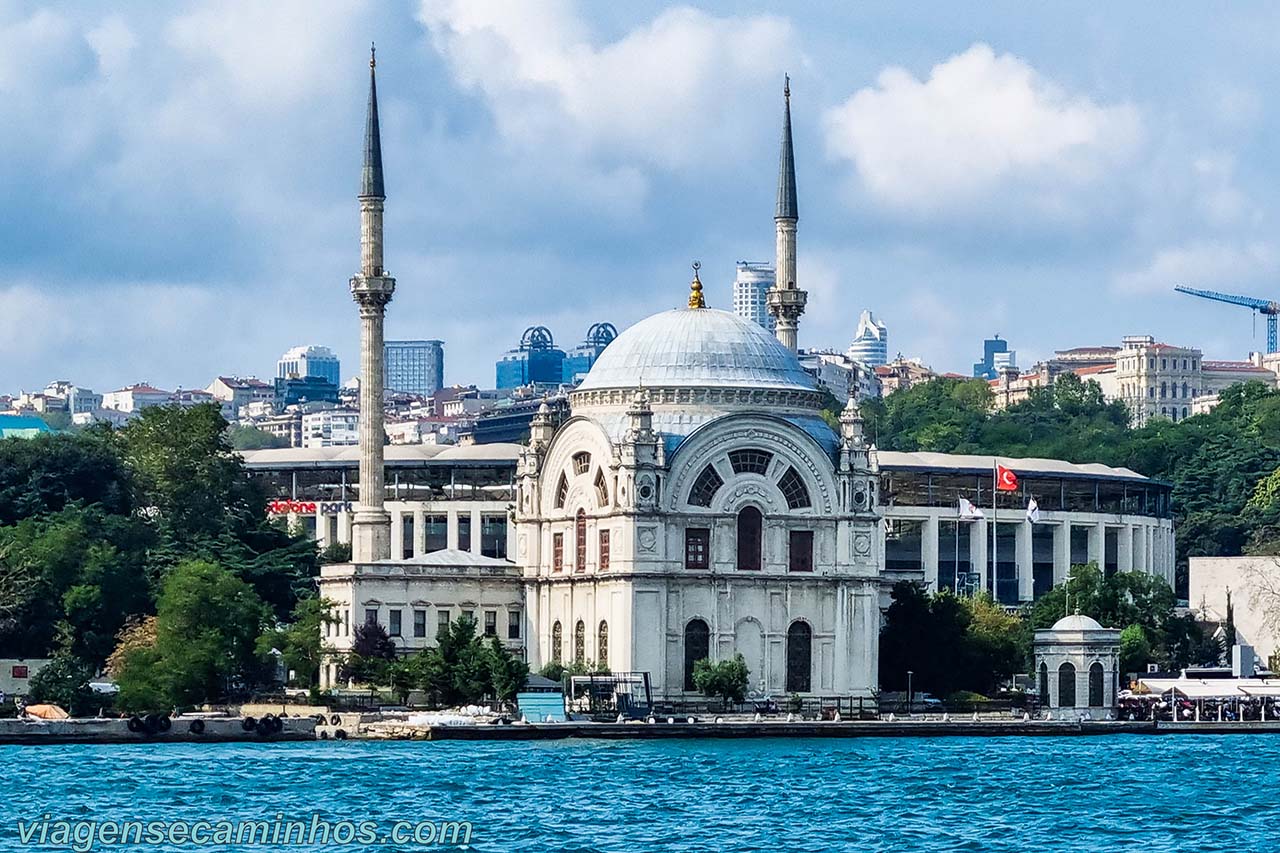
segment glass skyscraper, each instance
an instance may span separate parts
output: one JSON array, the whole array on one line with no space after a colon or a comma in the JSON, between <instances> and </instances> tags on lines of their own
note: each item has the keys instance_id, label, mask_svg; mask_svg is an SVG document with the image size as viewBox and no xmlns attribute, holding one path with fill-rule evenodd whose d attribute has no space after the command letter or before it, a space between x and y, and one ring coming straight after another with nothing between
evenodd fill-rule
<instances>
[{"instance_id":1,"label":"glass skyscraper","mask_svg":"<svg viewBox=\"0 0 1280 853\"><path fill-rule=\"evenodd\" d=\"M340 384L340 366L338 356L329 348L324 346L304 345L292 348L282 355L277 364L277 378L282 379L316 377L324 379L336 386Z\"/></svg>"},{"instance_id":2,"label":"glass skyscraper","mask_svg":"<svg viewBox=\"0 0 1280 853\"><path fill-rule=\"evenodd\" d=\"M426 396L431 396L443 387L443 342L439 340L409 340L405 341L386 341L384 345L384 372L385 388L389 391Z\"/></svg>"}]
</instances>

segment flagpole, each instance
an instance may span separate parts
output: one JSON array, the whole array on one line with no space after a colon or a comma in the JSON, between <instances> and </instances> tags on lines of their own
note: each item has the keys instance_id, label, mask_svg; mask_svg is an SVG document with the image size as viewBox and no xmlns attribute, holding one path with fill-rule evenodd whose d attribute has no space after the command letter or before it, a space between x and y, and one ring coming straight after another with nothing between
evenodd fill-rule
<instances>
[{"instance_id":1,"label":"flagpole","mask_svg":"<svg viewBox=\"0 0 1280 853\"><path fill-rule=\"evenodd\" d=\"M998 481L997 461L993 456L993 477L992 502L993 506L992 529L992 550L991 573L989 579L989 589L993 592L996 588L998 571L998 539L997 535L998 529L998 509L997 505ZM991 597L995 598L994 592Z\"/></svg>"}]
</instances>

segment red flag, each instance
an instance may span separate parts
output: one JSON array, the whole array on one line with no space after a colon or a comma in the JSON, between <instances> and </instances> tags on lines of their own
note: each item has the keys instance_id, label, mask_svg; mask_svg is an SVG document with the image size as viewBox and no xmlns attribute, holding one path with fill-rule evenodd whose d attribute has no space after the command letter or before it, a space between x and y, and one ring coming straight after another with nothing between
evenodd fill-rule
<instances>
[{"instance_id":1,"label":"red flag","mask_svg":"<svg viewBox=\"0 0 1280 853\"><path fill-rule=\"evenodd\" d=\"M1017 476L1012 470L997 464L996 475L996 489L1002 491L1016 491L1018 487L1018 480Z\"/></svg>"}]
</instances>

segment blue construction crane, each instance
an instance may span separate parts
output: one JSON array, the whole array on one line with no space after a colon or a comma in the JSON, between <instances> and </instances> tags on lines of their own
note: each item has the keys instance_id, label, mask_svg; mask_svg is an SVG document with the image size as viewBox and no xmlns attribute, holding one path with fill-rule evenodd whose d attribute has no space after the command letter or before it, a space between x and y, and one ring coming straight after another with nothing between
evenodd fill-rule
<instances>
[{"instance_id":1,"label":"blue construction crane","mask_svg":"<svg viewBox=\"0 0 1280 853\"><path fill-rule=\"evenodd\" d=\"M1191 288L1179 285L1174 287L1175 291L1212 300L1245 307L1253 309L1266 317L1267 325L1267 353L1273 353L1279 351L1277 328L1277 315L1280 315L1280 303L1251 297L1227 294L1216 292Z\"/></svg>"}]
</instances>

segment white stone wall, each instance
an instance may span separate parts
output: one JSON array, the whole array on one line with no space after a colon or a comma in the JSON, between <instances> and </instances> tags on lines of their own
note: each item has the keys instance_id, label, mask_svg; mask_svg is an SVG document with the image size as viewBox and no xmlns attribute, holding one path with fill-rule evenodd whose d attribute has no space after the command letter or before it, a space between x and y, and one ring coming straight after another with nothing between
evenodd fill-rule
<instances>
[{"instance_id":1,"label":"white stone wall","mask_svg":"<svg viewBox=\"0 0 1280 853\"><path fill-rule=\"evenodd\" d=\"M1265 663L1270 655L1280 651L1280 557L1191 557L1189 561L1189 590L1188 605L1199 619L1221 623L1226 620L1228 590L1230 595L1238 643L1253 646L1260 661Z\"/></svg>"}]
</instances>

